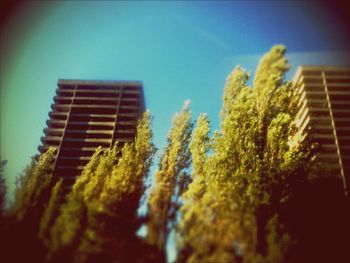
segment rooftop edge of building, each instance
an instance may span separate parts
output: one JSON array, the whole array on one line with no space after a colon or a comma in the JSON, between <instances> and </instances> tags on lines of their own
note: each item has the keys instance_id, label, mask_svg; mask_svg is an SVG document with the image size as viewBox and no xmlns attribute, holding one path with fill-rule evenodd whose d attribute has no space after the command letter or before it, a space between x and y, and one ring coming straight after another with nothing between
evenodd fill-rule
<instances>
[{"instance_id":1,"label":"rooftop edge of building","mask_svg":"<svg viewBox=\"0 0 350 263\"><path fill-rule=\"evenodd\" d=\"M292 77L292 82L296 83L298 79L303 71L330 71L349 72L350 74L350 64L349 67L343 66L331 65L333 66L325 65L299 65L297 69L294 74L293 79Z\"/></svg>"},{"instance_id":2,"label":"rooftop edge of building","mask_svg":"<svg viewBox=\"0 0 350 263\"><path fill-rule=\"evenodd\" d=\"M123 81L117 80L95 80L77 79L58 79L57 84L60 85L92 85L111 86L124 86L122 85L129 86L135 86L142 87L143 85L144 84L140 81L127 81L121 80Z\"/></svg>"},{"instance_id":3,"label":"rooftop edge of building","mask_svg":"<svg viewBox=\"0 0 350 263\"><path fill-rule=\"evenodd\" d=\"M102 80L74 79L58 79L57 84L57 86L68 85L72 85L72 86L76 85L89 86L100 86L101 88L106 87L114 87L118 86L119 87L126 86L140 88L141 94L141 112L145 111L146 109L146 105L143 87L143 82L138 80L133 81L121 80Z\"/></svg>"}]
</instances>

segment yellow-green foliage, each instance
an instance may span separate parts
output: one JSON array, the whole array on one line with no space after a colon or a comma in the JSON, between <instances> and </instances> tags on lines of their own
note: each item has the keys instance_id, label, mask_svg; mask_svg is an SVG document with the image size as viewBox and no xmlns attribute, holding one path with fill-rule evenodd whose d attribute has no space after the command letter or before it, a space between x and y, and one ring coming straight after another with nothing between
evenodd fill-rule
<instances>
[{"instance_id":1,"label":"yellow-green foliage","mask_svg":"<svg viewBox=\"0 0 350 263\"><path fill-rule=\"evenodd\" d=\"M43 194L45 190L47 190L51 182L52 178L52 167L56 152L56 148L50 148L43 154L42 154L37 162L33 161L28 165L19 179L19 183L15 192L15 201L12 212L15 214L18 221L21 221L27 212L31 208L41 204L44 200L40 199Z\"/></svg>"},{"instance_id":2,"label":"yellow-green foliage","mask_svg":"<svg viewBox=\"0 0 350 263\"><path fill-rule=\"evenodd\" d=\"M285 113L279 113L270 123L268 128L267 139L267 155L268 161L271 165L275 165L279 162L283 162L284 158L284 154L289 150L288 141L289 131L291 122L291 118L289 114Z\"/></svg>"},{"instance_id":3,"label":"yellow-green foliage","mask_svg":"<svg viewBox=\"0 0 350 263\"><path fill-rule=\"evenodd\" d=\"M50 234L49 232L50 228L54 221L57 215L62 199L61 201L63 190L63 179L59 179L53 188L51 192L50 198L46 207L43 215L40 222L39 231L39 238L44 242L45 246L49 246L50 242Z\"/></svg>"},{"instance_id":4,"label":"yellow-green foliage","mask_svg":"<svg viewBox=\"0 0 350 263\"><path fill-rule=\"evenodd\" d=\"M235 102L236 98L241 91L242 88L246 86L246 83L249 78L249 74L243 70L240 66L236 66L229 76L227 78L223 94L223 99L222 97L223 103L222 108L220 114L221 120L224 120L226 116L231 114L232 104Z\"/></svg>"},{"instance_id":5,"label":"yellow-green foliage","mask_svg":"<svg viewBox=\"0 0 350 263\"><path fill-rule=\"evenodd\" d=\"M198 163L193 165L195 178L184 195L183 215L180 224L180 232L179 243L180 249L179 262L233 262L242 254L246 262L267 262L272 258L282 261L283 255L276 252L278 241L284 250L288 245L289 239L288 235L278 236L276 230L278 223L278 217L268 213L267 218L259 216L267 211L272 211L288 197L288 181L295 171L301 164L305 156L300 147L289 147L288 141L294 128L292 120L296 111L289 83L284 82L284 76L289 67L285 54L285 46L277 45L272 48L261 60L257 69L252 89L246 85L250 75L238 66L233 71L228 78L224 89L223 104L220 114L221 120L221 129L215 132L211 148L213 152L208 156L204 155L200 159L200 166L205 168L197 169ZM263 241L257 232L263 227L269 234ZM268 255L261 255L260 247L263 242L268 247L267 251ZM273 189L279 188L277 195ZM198 139L194 137L194 142Z\"/></svg>"},{"instance_id":6,"label":"yellow-green foliage","mask_svg":"<svg viewBox=\"0 0 350 263\"><path fill-rule=\"evenodd\" d=\"M189 185L187 190L182 197L184 203L182 207L181 206L182 220L178 228L179 236L178 235L179 243L179 258L185 257L182 250L191 246L199 248L205 237L206 225L205 217L208 216L206 208L200 201L206 189L206 183L204 170L204 166L207 158L207 154L210 146L210 140L209 136L210 128L209 120L205 114L201 114L198 119L197 126L193 132L193 134L190 145L190 149L192 157L192 161L193 169L191 175L192 181Z\"/></svg>"},{"instance_id":7,"label":"yellow-green foliage","mask_svg":"<svg viewBox=\"0 0 350 263\"><path fill-rule=\"evenodd\" d=\"M95 152L91 158L89 163L85 166L81 176L78 177L72 189L72 193L76 193L83 192L86 186L91 180L96 172L97 168L98 167L101 155L102 154L101 147L98 147Z\"/></svg>"},{"instance_id":8,"label":"yellow-green foliage","mask_svg":"<svg viewBox=\"0 0 350 263\"><path fill-rule=\"evenodd\" d=\"M84 190L86 186L94 175L98 166L101 153L101 149L99 147L92 157L90 161L85 167L81 175L77 179L71 191L66 198L66 203L61 206L60 212L54 224L51 229L51 240L49 248L49 253L51 254L64 247L71 245L75 239L77 239L80 232L83 226L82 223L84 219L86 210L83 195Z\"/></svg>"},{"instance_id":9,"label":"yellow-green foliage","mask_svg":"<svg viewBox=\"0 0 350 263\"><path fill-rule=\"evenodd\" d=\"M259 115L263 115L267 111L269 107L272 108L270 104L272 97L277 90L285 85L284 80L285 73L289 70L289 65L287 60L285 56L286 48L282 45L274 45L270 51L262 57L257 68L254 80L254 92L256 96L256 100L257 108Z\"/></svg>"},{"instance_id":10,"label":"yellow-green foliage","mask_svg":"<svg viewBox=\"0 0 350 263\"><path fill-rule=\"evenodd\" d=\"M76 261L84 261L89 254L103 253L111 253L111 251L101 249L104 243L109 242L109 249L114 248L112 243L116 240L111 239L111 235L116 238L114 229L118 228L127 229L128 226L115 221L112 227L108 222L112 221L117 217L125 217L125 223L136 219L136 213L139 202L144 190L143 181L147 174L155 152L155 148L152 142L151 120L149 112L146 112L138 123L135 141L131 143L126 143L119 152L118 142L110 149L102 153L99 147L73 186L72 191L68 194L66 203L62 206L60 214L51 230L51 242L50 249L52 254L67 247L78 253L74 256ZM131 211L126 211L125 207L132 207ZM130 229L130 235L134 235L134 229ZM126 199L131 195L134 199Z\"/></svg>"},{"instance_id":11,"label":"yellow-green foliage","mask_svg":"<svg viewBox=\"0 0 350 263\"><path fill-rule=\"evenodd\" d=\"M107 181L112 172L115 164L117 163L119 156L118 142L112 148L108 150L101 154L97 162L98 162L95 172L91 176L82 191L82 195L85 203L89 204L99 199L105 185L106 179Z\"/></svg>"},{"instance_id":12,"label":"yellow-green foliage","mask_svg":"<svg viewBox=\"0 0 350 263\"><path fill-rule=\"evenodd\" d=\"M193 137L191 139L190 146L190 150L192 157L193 172L192 173L192 179L194 179L196 174L201 175L203 171L204 165L206 159L206 155L209 149L210 140L209 135L210 129L210 125L209 120L205 113L201 113L197 121L197 126L193 133Z\"/></svg>"},{"instance_id":13,"label":"yellow-green foliage","mask_svg":"<svg viewBox=\"0 0 350 263\"><path fill-rule=\"evenodd\" d=\"M121 156L117 163L108 170L107 175L102 182L103 184L98 197L87 202L88 210L88 224L82 237L82 240L78 249L77 261L84 262L89 255L97 255L103 253L110 255L114 255L114 259L124 261L118 249L123 249L130 244L125 244L135 237L135 233L138 226L137 217L137 210L141 197L144 192L144 180L148 173L155 152L155 148L152 142L151 118L148 110L138 124L136 136L134 142L125 144L121 151ZM102 159L100 163L105 162Z\"/></svg>"},{"instance_id":14,"label":"yellow-green foliage","mask_svg":"<svg viewBox=\"0 0 350 263\"><path fill-rule=\"evenodd\" d=\"M160 161L159 168L155 174L155 181L154 185L151 189L148 202L149 216L150 217L147 228L148 231L147 238L150 243L157 246L160 250L164 249L167 238L168 232L167 226L172 217L171 212L174 208L172 202L172 198L175 193L177 185L181 189L180 183L184 170L189 166L190 158L189 143L193 125L191 119L189 105L186 104L180 113L175 115L173 120L172 127L168 135L168 142Z\"/></svg>"},{"instance_id":15,"label":"yellow-green foliage","mask_svg":"<svg viewBox=\"0 0 350 263\"><path fill-rule=\"evenodd\" d=\"M149 112L146 112L138 124L136 137L134 142L130 144L125 144L121 152L121 157L118 162L113 168L111 174L107 177L99 198L100 209L105 210L106 212L113 208L114 204L119 201L126 194L136 193L142 195L144 190L143 181L149 170L155 150L152 140L153 135L151 128Z\"/></svg>"}]
</instances>

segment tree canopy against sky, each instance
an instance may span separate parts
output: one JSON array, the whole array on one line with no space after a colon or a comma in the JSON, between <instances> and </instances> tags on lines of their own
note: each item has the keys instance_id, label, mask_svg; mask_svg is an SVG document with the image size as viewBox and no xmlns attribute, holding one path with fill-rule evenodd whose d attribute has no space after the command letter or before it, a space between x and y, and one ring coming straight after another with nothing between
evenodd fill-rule
<instances>
[{"instance_id":1,"label":"tree canopy against sky","mask_svg":"<svg viewBox=\"0 0 350 263\"><path fill-rule=\"evenodd\" d=\"M290 147L288 143L294 129L295 105L289 83L285 81L285 75L289 67L285 54L285 46L277 45L264 55L257 68L252 88L248 86L249 74L238 65L227 78L224 90L220 129L214 135L213 141L210 146L211 154L207 154L208 121L201 115L194 134L192 148L195 160L200 156L201 163L194 163L192 182L184 196L184 202L182 220L180 224L179 241L180 252L178 262L234 262L243 256L244 262L283 262L285 258L283 252L290 244L291 237L280 229L284 223L279 221L278 207L288 200L291 194L289 187L294 185L308 158L308 150L300 146ZM194 147L199 140L201 147Z\"/></svg>"},{"instance_id":2,"label":"tree canopy against sky","mask_svg":"<svg viewBox=\"0 0 350 263\"><path fill-rule=\"evenodd\" d=\"M159 149L166 145L166 134L170 127L168 121L184 100L191 98L193 116L198 116L200 112L207 112L214 129L219 128L219 120L216 116L220 110L220 99L225 78L232 69L233 65L239 64L246 68L253 69L263 53L276 43L282 43L289 47L288 57L292 63L288 78L292 75L299 64L336 64L349 65L348 25L334 5L313 1L207 2L113 2L31 1L26 1L17 6L1 26L0 130L1 157L6 160L5 175L9 182L8 193L13 192L16 175L23 169L39 144L58 78L86 79L140 80L144 82L146 105L154 116L155 143ZM16 150L19 144L22 151Z\"/></svg>"},{"instance_id":3,"label":"tree canopy against sky","mask_svg":"<svg viewBox=\"0 0 350 263\"><path fill-rule=\"evenodd\" d=\"M159 166L154 176L154 182L148 198L148 211L149 219L147 225L147 239L150 244L156 246L160 252L165 253L166 245L170 231L174 229L179 205L178 201L180 196L187 185L188 179L187 169L190 165L191 157L189 146L193 125L191 115L189 102L186 102L181 112L176 114L173 119L172 126L168 135L168 141L163 153L159 161Z\"/></svg>"},{"instance_id":4,"label":"tree canopy against sky","mask_svg":"<svg viewBox=\"0 0 350 263\"><path fill-rule=\"evenodd\" d=\"M205 114L200 114L194 132L188 100L180 113L175 115L167 139L167 144L161 156L148 199L148 213L145 219L137 213L141 198L145 191L145 182L155 150L149 112L145 112L138 124L135 141L121 145L117 144L103 153L99 147L66 197L62 198L62 180L52 181L51 169L56 149L51 148L36 161L32 161L23 172L12 209L13 222L5 220L1 229L7 235L1 235L2 241L8 239L5 256L16 246L20 252L13 257L20 258L30 250L36 261L48 260L52 262L72 261L77 262L122 262L129 261L141 263L166 261L166 252L177 251L177 262L255 262L259 263L306 262L315 259L320 262L338 261L349 256L346 247L350 234L348 223L350 219L349 200L335 183L336 175L327 175L316 167L310 169L315 149L306 136L301 140L295 137L295 119L298 98L294 95L291 83L284 78L290 65L285 56L286 48L282 45L275 45L260 60L251 87L249 83L250 73L238 65L228 77L224 88L220 118L220 128L211 135L209 117ZM135 235L142 223L146 224L147 232L145 237ZM174 232L177 236L177 246L169 235ZM18 242L17 238L25 232L25 237ZM331 244L325 241L338 239ZM167 258L171 260L175 259L174 255Z\"/></svg>"}]
</instances>

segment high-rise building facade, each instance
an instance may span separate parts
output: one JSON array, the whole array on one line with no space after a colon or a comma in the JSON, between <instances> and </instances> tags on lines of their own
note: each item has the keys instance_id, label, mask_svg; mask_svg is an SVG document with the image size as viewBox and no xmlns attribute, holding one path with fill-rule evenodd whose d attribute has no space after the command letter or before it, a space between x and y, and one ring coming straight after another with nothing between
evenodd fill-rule
<instances>
[{"instance_id":1,"label":"high-rise building facade","mask_svg":"<svg viewBox=\"0 0 350 263\"><path fill-rule=\"evenodd\" d=\"M59 80L56 92L47 123L47 128L44 129L44 135L41 139L42 145L38 147L40 153L44 152L51 146L57 147L57 154L53 168L54 175L63 178L66 184L72 184L77 176L81 173L84 167L89 161L98 146L105 150L113 146L116 141L123 143L133 140L135 136L137 121L144 110L144 97L142 83L134 81L103 81L69 80Z\"/></svg>"},{"instance_id":2,"label":"high-rise building facade","mask_svg":"<svg viewBox=\"0 0 350 263\"><path fill-rule=\"evenodd\" d=\"M349 193L350 169L350 68L318 66L300 66L297 71L293 79L295 90L299 96L298 108L299 108L296 120L299 134L310 134L313 141L318 143L319 147L319 153L318 160L324 169L339 176L345 190Z\"/></svg>"}]
</instances>

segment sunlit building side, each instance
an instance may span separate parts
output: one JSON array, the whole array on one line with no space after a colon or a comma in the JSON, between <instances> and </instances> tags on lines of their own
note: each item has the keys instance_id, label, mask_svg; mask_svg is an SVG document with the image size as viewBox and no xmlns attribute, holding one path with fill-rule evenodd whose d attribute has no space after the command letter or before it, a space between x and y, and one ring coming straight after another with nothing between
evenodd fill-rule
<instances>
[{"instance_id":1,"label":"sunlit building side","mask_svg":"<svg viewBox=\"0 0 350 263\"><path fill-rule=\"evenodd\" d=\"M350 68L319 66L300 66L297 70L293 78L296 95L299 96L297 117L295 121L298 128L299 137L309 134L314 142L317 142L319 146L318 162L325 171L338 175L344 188L345 193L349 191L350 153Z\"/></svg>"}]
</instances>

